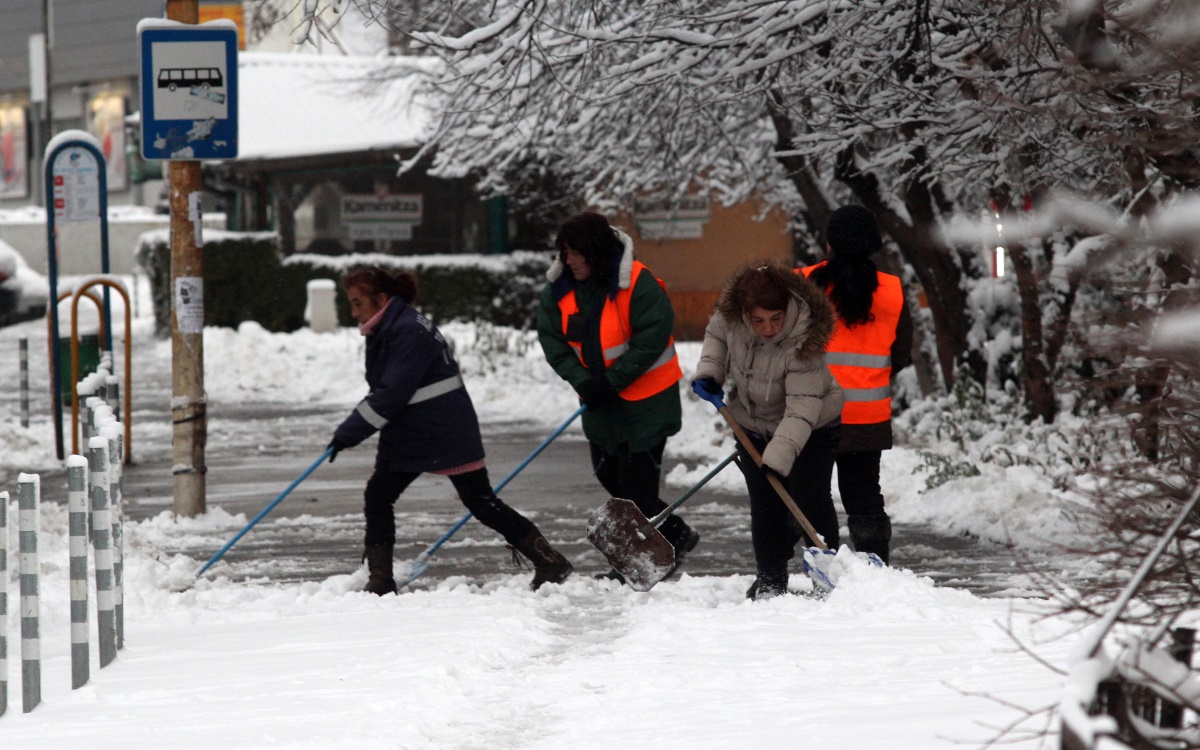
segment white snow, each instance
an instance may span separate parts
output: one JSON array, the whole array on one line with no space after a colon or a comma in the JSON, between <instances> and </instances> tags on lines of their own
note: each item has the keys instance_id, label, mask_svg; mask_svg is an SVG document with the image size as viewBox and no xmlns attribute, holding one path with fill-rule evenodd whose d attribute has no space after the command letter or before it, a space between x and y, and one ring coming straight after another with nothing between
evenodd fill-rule
<instances>
[{"instance_id":1,"label":"white snow","mask_svg":"<svg viewBox=\"0 0 1200 750\"><path fill-rule=\"evenodd\" d=\"M125 529L125 646L114 664L100 671L93 637L91 682L71 691L66 508L46 502L40 513L42 705L22 714L15 555L8 566L9 706L0 723L2 746L36 750L83 744L90 748L635 748L952 748L985 741L1020 716L1011 704L1037 709L1058 702L1065 679L1020 651L1011 637L1033 644L1044 661L1064 670L1077 639L1068 623L1044 618L1047 603L1024 597L980 598L905 570L849 566L827 600L793 596L753 604L744 597L752 576L683 577L642 593L579 576L536 593L527 589L528 573L498 576L482 583L455 577L393 598L363 595L364 571L298 584L205 578L184 592L202 561L162 553L169 542L202 532L242 527L248 520L212 505L203 518L173 520L168 512ZM272 334L249 322L238 328L205 330L206 388L209 401L355 404L363 394L361 338L356 330ZM926 493L914 447L886 452L883 481L894 520L927 523L1038 547L1063 527L1062 498L1030 467L983 465L981 476L954 479ZM545 363L533 334L481 325L447 324L441 330L452 341L482 422L519 420L557 426L578 401ZM679 492L733 449L715 412L685 390L700 344L678 344L684 367L684 431L667 442L670 455L688 459L667 480ZM0 403L0 469L55 465L46 422L22 429ZM136 425L134 446L169 442L170 425ZM146 342L135 356L169 361L171 344ZM744 492L738 472L729 469L713 483L728 492ZM16 550L16 501L9 503L9 550ZM317 535L330 519L305 517L301 521ZM1022 734L1011 747L1039 748L1038 739ZM148 310L134 325L140 336L149 332Z\"/></svg>"}]
</instances>

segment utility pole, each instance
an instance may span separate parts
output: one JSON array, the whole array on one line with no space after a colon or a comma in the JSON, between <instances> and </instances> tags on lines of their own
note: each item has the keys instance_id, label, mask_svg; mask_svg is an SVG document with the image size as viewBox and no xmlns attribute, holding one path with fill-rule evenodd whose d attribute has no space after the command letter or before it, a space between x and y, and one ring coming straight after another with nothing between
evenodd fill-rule
<instances>
[{"instance_id":1,"label":"utility pole","mask_svg":"<svg viewBox=\"0 0 1200 750\"><path fill-rule=\"evenodd\" d=\"M203 347L203 321L186 320L181 328L181 311L186 308L203 310L203 271L202 254L196 240L201 219L199 202L202 192L201 163L197 160L171 160L168 164L168 181L170 217L171 275L175 314L171 316L174 511L177 516L190 517L206 512L206 400L204 392ZM198 0L166 0L167 19L196 25L199 20Z\"/></svg>"}]
</instances>

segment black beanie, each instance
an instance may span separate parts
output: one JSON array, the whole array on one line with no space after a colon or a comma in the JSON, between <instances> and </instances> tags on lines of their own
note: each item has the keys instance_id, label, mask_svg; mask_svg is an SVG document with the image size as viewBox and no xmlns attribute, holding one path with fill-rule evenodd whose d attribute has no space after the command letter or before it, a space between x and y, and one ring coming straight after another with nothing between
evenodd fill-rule
<instances>
[{"instance_id":1,"label":"black beanie","mask_svg":"<svg viewBox=\"0 0 1200 750\"><path fill-rule=\"evenodd\" d=\"M835 210L828 220L826 227L826 238L833 253L845 257L866 257L881 250L882 242L879 226L873 213L864 207L857 205L844 205Z\"/></svg>"}]
</instances>

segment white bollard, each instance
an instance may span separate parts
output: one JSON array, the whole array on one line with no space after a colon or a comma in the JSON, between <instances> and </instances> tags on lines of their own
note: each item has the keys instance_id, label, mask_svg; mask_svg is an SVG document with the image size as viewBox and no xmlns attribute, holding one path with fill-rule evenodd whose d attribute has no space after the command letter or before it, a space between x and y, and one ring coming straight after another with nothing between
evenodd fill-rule
<instances>
[{"instance_id":1,"label":"white bollard","mask_svg":"<svg viewBox=\"0 0 1200 750\"><path fill-rule=\"evenodd\" d=\"M336 283L330 279L315 279L307 282L307 301L305 316L313 332L321 333L334 332L338 327L338 321L336 305Z\"/></svg>"},{"instance_id":2,"label":"white bollard","mask_svg":"<svg viewBox=\"0 0 1200 750\"><path fill-rule=\"evenodd\" d=\"M108 440L103 437L93 437L88 445L89 489L91 502L92 534L95 562L95 571L100 667L105 667L115 659L114 605L113 598L113 567L111 543L111 523L109 511Z\"/></svg>"},{"instance_id":3,"label":"white bollard","mask_svg":"<svg viewBox=\"0 0 1200 750\"><path fill-rule=\"evenodd\" d=\"M31 712L41 701L41 688L38 573L37 547L38 513L40 497L40 475L20 473L18 477L18 512L21 641L22 665L23 713Z\"/></svg>"},{"instance_id":4,"label":"white bollard","mask_svg":"<svg viewBox=\"0 0 1200 750\"><path fill-rule=\"evenodd\" d=\"M90 667L90 653L88 627L88 514L87 458L79 455L72 455L67 459L69 527L69 577L71 628L72 689L77 689L88 682Z\"/></svg>"},{"instance_id":5,"label":"white bollard","mask_svg":"<svg viewBox=\"0 0 1200 750\"><path fill-rule=\"evenodd\" d=\"M9 500L9 492L0 490L0 717L6 712L8 695L7 633L7 590L8 578L7 559L8 537L7 520Z\"/></svg>"}]
</instances>

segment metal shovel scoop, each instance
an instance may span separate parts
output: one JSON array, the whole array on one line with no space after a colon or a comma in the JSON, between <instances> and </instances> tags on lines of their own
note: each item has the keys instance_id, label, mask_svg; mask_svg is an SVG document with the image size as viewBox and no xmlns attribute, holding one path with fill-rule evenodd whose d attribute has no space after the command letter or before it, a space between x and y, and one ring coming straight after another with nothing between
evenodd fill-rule
<instances>
[{"instance_id":1,"label":"metal shovel scoop","mask_svg":"<svg viewBox=\"0 0 1200 750\"><path fill-rule=\"evenodd\" d=\"M603 554L612 567L623 576L630 587L637 591L647 591L675 570L676 564L674 548L656 527L737 457L735 452L720 463L684 494L652 519L648 519L631 500L613 497L592 514L587 525L587 537L594 547Z\"/></svg>"}]
</instances>

